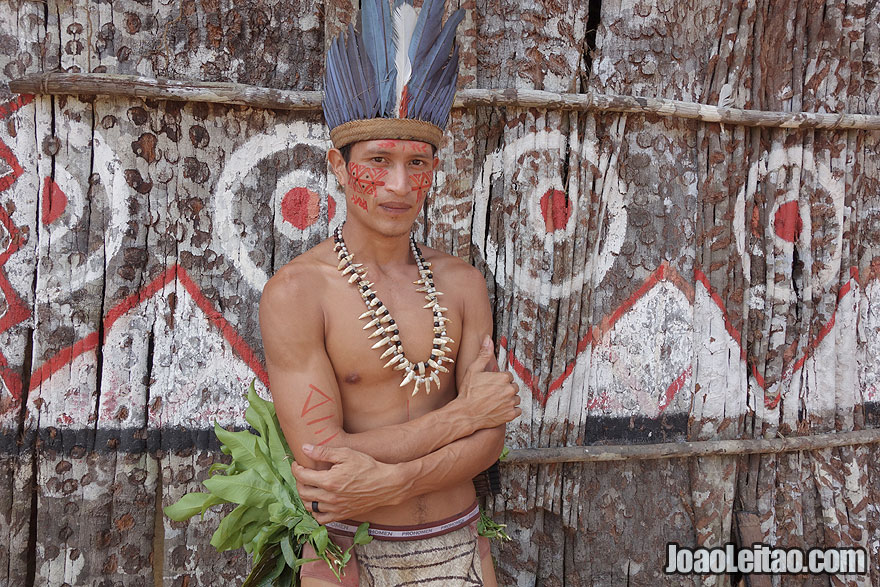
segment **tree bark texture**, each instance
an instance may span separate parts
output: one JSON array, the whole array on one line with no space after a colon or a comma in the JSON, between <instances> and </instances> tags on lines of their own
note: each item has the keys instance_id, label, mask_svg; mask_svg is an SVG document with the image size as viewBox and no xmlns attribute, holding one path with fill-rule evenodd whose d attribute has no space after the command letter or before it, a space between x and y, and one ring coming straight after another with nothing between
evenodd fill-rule
<instances>
[{"instance_id":1,"label":"tree bark texture","mask_svg":"<svg viewBox=\"0 0 880 587\"><path fill-rule=\"evenodd\" d=\"M429 245L467 259L484 273L492 297L501 366L514 372L521 389L524 414L507 428L511 448L776 438L880 427L880 133L874 130L752 127L643 114L487 105L453 110L433 192L415 230ZM325 238L345 218L345 202L325 163L328 135L319 114L228 105L124 97L19 95L0 90L0 539L0 585L220 585L242 580L248 569L243 552L218 553L208 545L218 514L180 524L161 517L160 507L197 488L219 458L212 423L243 428L244 390L253 377L265 395L267 382L256 314L262 286L279 267ZM880 114L880 1L796 1L462 0L460 88L647 96L723 107L782 112ZM664 576L666 543L717 547L747 534L784 548L848 546L867 548L872 565L868 575L770 577L772 585L877 585L880 572L880 447L864 445L775 454L709 455L663 460L505 465L502 492L486 505L514 538L493 548L502 585L729 585L736 576ZM349 0L40 2L0 0L0 67L4 81L55 70L246 84L281 90L320 91L327 43L353 18L358 3Z\"/></svg>"}]
</instances>

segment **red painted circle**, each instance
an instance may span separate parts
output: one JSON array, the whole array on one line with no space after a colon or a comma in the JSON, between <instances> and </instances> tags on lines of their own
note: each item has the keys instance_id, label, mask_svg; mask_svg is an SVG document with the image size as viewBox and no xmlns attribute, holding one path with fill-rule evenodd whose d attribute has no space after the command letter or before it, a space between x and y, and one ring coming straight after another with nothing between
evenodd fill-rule
<instances>
[{"instance_id":1,"label":"red painted circle","mask_svg":"<svg viewBox=\"0 0 880 587\"><path fill-rule=\"evenodd\" d=\"M556 230L564 230L571 215L572 211L572 204L566 197L566 193L560 190L554 189L549 189L542 197L540 201L540 207L542 215L544 219L547 232L552 232Z\"/></svg>"},{"instance_id":2,"label":"red painted circle","mask_svg":"<svg viewBox=\"0 0 880 587\"><path fill-rule=\"evenodd\" d=\"M778 237L789 242L794 242L798 237L803 227L802 220L799 213L798 201L791 201L783 204L779 207L774 217L774 229Z\"/></svg>"},{"instance_id":3,"label":"red painted circle","mask_svg":"<svg viewBox=\"0 0 880 587\"><path fill-rule=\"evenodd\" d=\"M302 230L316 223L320 215L320 204L321 196L315 192L303 187L296 187L288 191L283 198L281 204L281 210L283 219L298 229ZM328 201L328 215L331 221L335 214L336 203L331 196Z\"/></svg>"},{"instance_id":4,"label":"red painted circle","mask_svg":"<svg viewBox=\"0 0 880 587\"><path fill-rule=\"evenodd\" d=\"M57 184L50 177L46 177L44 181L42 203L42 209L41 220L44 225L49 225L60 217L64 211L68 202L68 198Z\"/></svg>"}]
</instances>

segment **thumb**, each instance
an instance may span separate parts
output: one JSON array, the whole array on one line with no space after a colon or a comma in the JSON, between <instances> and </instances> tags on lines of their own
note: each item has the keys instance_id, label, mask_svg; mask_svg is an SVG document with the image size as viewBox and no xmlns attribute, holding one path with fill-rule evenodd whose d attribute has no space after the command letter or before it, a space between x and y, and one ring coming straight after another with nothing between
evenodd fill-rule
<instances>
[{"instance_id":1,"label":"thumb","mask_svg":"<svg viewBox=\"0 0 880 587\"><path fill-rule=\"evenodd\" d=\"M477 356L469 366L467 371L480 372L490 370L491 364L494 364L494 345L492 341L491 336L487 334L484 338L479 352Z\"/></svg>"},{"instance_id":2,"label":"thumb","mask_svg":"<svg viewBox=\"0 0 880 587\"><path fill-rule=\"evenodd\" d=\"M344 459L346 448L340 448L324 446L317 446L309 444L302 445L302 448L304 453L313 460L332 463L341 463Z\"/></svg>"}]
</instances>

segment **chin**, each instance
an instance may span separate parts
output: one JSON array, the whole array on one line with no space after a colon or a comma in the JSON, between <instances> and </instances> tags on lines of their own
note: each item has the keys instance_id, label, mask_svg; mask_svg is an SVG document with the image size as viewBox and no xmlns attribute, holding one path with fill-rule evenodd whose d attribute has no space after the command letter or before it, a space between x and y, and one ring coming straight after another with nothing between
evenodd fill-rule
<instances>
[{"instance_id":1,"label":"chin","mask_svg":"<svg viewBox=\"0 0 880 587\"><path fill-rule=\"evenodd\" d=\"M375 228L382 236L390 238L405 236L409 235L415 222L414 218L407 222L402 219L400 222L379 222Z\"/></svg>"}]
</instances>

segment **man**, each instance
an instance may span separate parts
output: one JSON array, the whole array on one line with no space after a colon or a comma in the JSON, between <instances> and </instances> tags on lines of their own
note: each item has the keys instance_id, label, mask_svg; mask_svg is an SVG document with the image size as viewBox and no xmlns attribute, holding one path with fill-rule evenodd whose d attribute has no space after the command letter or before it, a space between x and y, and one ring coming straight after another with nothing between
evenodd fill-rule
<instances>
[{"instance_id":1,"label":"man","mask_svg":"<svg viewBox=\"0 0 880 587\"><path fill-rule=\"evenodd\" d=\"M400 584L495 585L494 571L486 544L478 541L474 530L478 513L472 478L492 464L502 452L505 424L519 415L517 389L509 372L498 373L491 339L492 315L483 275L461 260L410 241L412 226L421 210L439 160L435 155L449 111L457 59L449 33L461 19L458 11L441 31L442 2L427 0L417 21L413 13L410 25L426 32L413 45L410 79L418 80L385 95L382 86L389 78L406 76L401 67L393 71L364 45L376 44L376 29L392 30L383 0L365 0L360 30L337 40L328 57L324 108L335 147L328 154L329 163L346 196L347 217L343 227L325 241L287 264L266 284L260 306L260 322L276 413L298 463L292 465L302 500L343 548L350 544L351 529L368 520L375 541L355 550L357 564L348 564L342 585ZM302 586L339 584L322 560L302 566ZM435 47L445 63L423 59ZM434 64L427 73L419 71L419 59ZM347 104L338 105L332 99L348 92ZM335 78L340 67L348 74ZM371 65L360 62L371 55Z\"/></svg>"}]
</instances>

